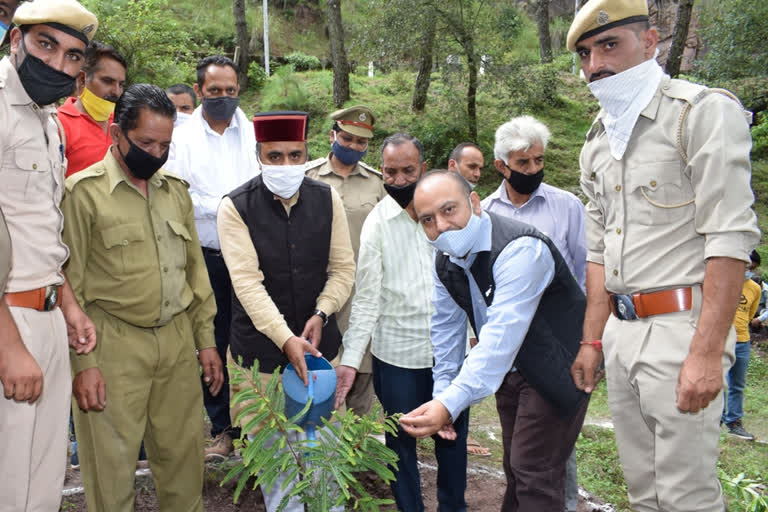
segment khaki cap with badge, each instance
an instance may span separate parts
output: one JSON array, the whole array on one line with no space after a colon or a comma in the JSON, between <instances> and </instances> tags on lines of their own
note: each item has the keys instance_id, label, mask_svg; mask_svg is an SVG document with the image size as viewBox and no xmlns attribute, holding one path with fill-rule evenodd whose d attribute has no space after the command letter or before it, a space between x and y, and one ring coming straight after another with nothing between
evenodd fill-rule
<instances>
[{"instance_id":1,"label":"khaki cap with badge","mask_svg":"<svg viewBox=\"0 0 768 512\"><path fill-rule=\"evenodd\" d=\"M589 38L602 32L620 26L649 20L649 13L646 0L589 0L575 17L567 35L567 49L572 52L576 52L576 44L582 40Z\"/></svg>"},{"instance_id":2,"label":"khaki cap with badge","mask_svg":"<svg viewBox=\"0 0 768 512\"><path fill-rule=\"evenodd\" d=\"M351 107L333 112L329 117L335 121L342 130L356 136L365 137L369 139L373 137L373 127L375 123L375 117L372 111L368 107L360 105Z\"/></svg>"},{"instance_id":3,"label":"khaki cap with badge","mask_svg":"<svg viewBox=\"0 0 768 512\"><path fill-rule=\"evenodd\" d=\"M97 17L75 0L32 0L22 3L17 9L13 21L18 26L45 24L75 37L88 44L94 37L98 24Z\"/></svg>"}]
</instances>

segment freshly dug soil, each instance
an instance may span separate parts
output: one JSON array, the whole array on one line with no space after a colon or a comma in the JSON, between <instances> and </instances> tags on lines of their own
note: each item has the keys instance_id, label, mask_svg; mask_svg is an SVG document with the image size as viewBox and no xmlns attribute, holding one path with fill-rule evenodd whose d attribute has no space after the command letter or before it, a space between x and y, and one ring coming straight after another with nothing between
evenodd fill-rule
<instances>
[{"instance_id":1,"label":"freshly dug soil","mask_svg":"<svg viewBox=\"0 0 768 512\"><path fill-rule=\"evenodd\" d=\"M260 490L253 490L251 485L246 486L239 498L238 503L234 504L232 500L236 483L230 482L221 487L219 483L223 475L216 468L207 467L203 495L204 507L207 512L266 512ZM506 486L505 480L494 474L473 473L468 475L466 495L468 510L482 512L496 512L500 510ZM150 475L137 476L135 512L160 512ZM429 467L421 467L422 493L426 511L437 511L436 486L436 473L433 469L435 461L423 456L424 461ZM389 486L385 484L372 473L360 475L360 480L372 495L382 498L392 498ZM63 498L61 512L87 512L84 493ZM587 502L580 496L578 511L585 512L599 510L595 504ZM68 472L68 481L74 481L80 478L77 472ZM387 511L395 511L395 506L381 508Z\"/></svg>"}]
</instances>

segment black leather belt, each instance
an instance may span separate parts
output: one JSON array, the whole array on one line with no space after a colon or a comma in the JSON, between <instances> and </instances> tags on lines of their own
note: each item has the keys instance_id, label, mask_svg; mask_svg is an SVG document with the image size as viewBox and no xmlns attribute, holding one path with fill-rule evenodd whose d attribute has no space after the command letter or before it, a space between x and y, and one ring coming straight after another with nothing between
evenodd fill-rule
<instances>
[{"instance_id":1,"label":"black leather belt","mask_svg":"<svg viewBox=\"0 0 768 512\"><path fill-rule=\"evenodd\" d=\"M202 251L204 255L206 255L216 257L222 257L222 253L221 250L206 247L202 246Z\"/></svg>"}]
</instances>

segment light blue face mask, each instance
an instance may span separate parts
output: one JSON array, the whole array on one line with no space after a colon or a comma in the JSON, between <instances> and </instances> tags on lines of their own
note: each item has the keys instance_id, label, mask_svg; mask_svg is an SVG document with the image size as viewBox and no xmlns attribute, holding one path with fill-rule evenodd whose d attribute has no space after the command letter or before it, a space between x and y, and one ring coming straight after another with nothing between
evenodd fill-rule
<instances>
[{"instance_id":1,"label":"light blue face mask","mask_svg":"<svg viewBox=\"0 0 768 512\"><path fill-rule=\"evenodd\" d=\"M438 250L456 258L464 258L471 250L476 240L482 225L480 217L472 213L470 219L465 227L459 230L452 230L441 233L435 240L429 242Z\"/></svg>"},{"instance_id":2,"label":"light blue face mask","mask_svg":"<svg viewBox=\"0 0 768 512\"><path fill-rule=\"evenodd\" d=\"M4 41L5 37L5 36L8 31L8 26L6 25L2 22L0 22L0 45L1 47Z\"/></svg>"}]
</instances>

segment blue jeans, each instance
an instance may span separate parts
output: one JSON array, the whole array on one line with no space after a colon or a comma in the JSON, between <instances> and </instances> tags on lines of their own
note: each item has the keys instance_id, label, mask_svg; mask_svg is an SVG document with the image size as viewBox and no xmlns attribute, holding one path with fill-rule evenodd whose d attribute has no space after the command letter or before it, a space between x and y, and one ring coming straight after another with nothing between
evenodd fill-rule
<instances>
[{"instance_id":1,"label":"blue jeans","mask_svg":"<svg viewBox=\"0 0 768 512\"><path fill-rule=\"evenodd\" d=\"M233 438L240 438L240 430L231 426L229 395L229 382L226 364L226 357L229 341L231 314L232 287L230 277L223 258L221 252L203 247L203 254L214 295L217 308L217 312L214 321L214 334L217 350L223 365L224 382L217 396L211 395L208 387L201 378L204 405L212 425L210 434L214 437L225 431Z\"/></svg>"},{"instance_id":2,"label":"blue jeans","mask_svg":"<svg viewBox=\"0 0 768 512\"><path fill-rule=\"evenodd\" d=\"M373 379L375 392L386 414L407 413L432 399L432 388L433 384L431 368L419 369L403 368L388 364L373 357ZM464 410L453 424L458 438L454 441L447 441L436 435L432 436L435 442L435 454L438 464L437 486L438 512L466 512L465 498L467 457L466 442L468 427L469 410ZM386 445L399 455L398 468L394 473L396 480L391 486L399 510L409 512L423 512L424 507L421 495L420 478L417 462L416 440L399 428L397 437L386 434Z\"/></svg>"},{"instance_id":3,"label":"blue jeans","mask_svg":"<svg viewBox=\"0 0 768 512\"><path fill-rule=\"evenodd\" d=\"M726 376L728 387L725 398L725 405L722 417L723 422L727 424L739 420L743 417L743 391L745 390L747 370L750 358L750 341L736 343L735 352L736 360Z\"/></svg>"}]
</instances>

